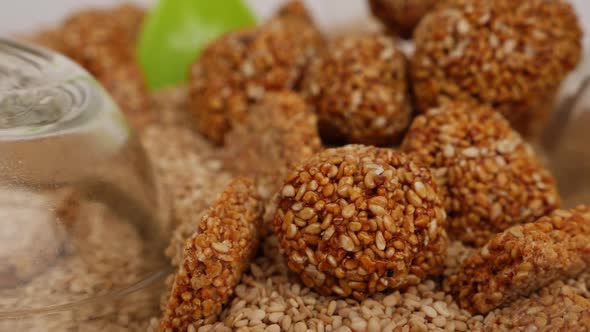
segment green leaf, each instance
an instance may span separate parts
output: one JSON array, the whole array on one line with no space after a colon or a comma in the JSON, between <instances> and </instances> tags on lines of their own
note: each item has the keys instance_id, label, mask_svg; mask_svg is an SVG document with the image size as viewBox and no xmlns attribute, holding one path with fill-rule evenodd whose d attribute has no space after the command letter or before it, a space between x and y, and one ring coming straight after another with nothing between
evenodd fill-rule
<instances>
[{"instance_id":1,"label":"green leaf","mask_svg":"<svg viewBox=\"0 0 590 332\"><path fill-rule=\"evenodd\" d=\"M138 53L139 61L144 71L150 88L155 89L178 84L186 80L190 64L195 60L205 44L228 31L255 24L256 20L247 6L240 0L160 0L147 17L140 36Z\"/></svg>"}]
</instances>

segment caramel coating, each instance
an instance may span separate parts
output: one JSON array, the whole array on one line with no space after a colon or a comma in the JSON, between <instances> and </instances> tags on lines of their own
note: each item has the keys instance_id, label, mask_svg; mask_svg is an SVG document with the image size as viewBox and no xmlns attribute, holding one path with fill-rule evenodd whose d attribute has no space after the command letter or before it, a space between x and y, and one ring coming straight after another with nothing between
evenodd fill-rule
<instances>
[{"instance_id":1,"label":"caramel coating","mask_svg":"<svg viewBox=\"0 0 590 332\"><path fill-rule=\"evenodd\" d=\"M240 278L256 250L258 242L257 230L262 219L262 205L252 181L245 178L236 178L228 186L216 202L207 210L193 236L186 241L183 261L175 277L171 294L166 307L163 318L160 323L159 332L187 331L189 324L197 328L202 325L215 322L225 303L231 298L235 286L240 282Z\"/></svg>"},{"instance_id":2,"label":"caramel coating","mask_svg":"<svg viewBox=\"0 0 590 332\"><path fill-rule=\"evenodd\" d=\"M360 36L344 36L335 41L327 50L312 61L302 83L302 92L318 114L322 136L330 141L367 144L372 145L392 145L401 135L410 123L412 110L410 105L406 72L406 59L393 40L383 35L362 35Z\"/></svg>"},{"instance_id":3,"label":"caramel coating","mask_svg":"<svg viewBox=\"0 0 590 332\"><path fill-rule=\"evenodd\" d=\"M370 8L372 12L385 26L391 32L404 38L411 38L415 28L421 20L428 12L434 8L436 4L443 1L435 0L369 0Z\"/></svg>"},{"instance_id":4,"label":"caramel coating","mask_svg":"<svg viewBox=\"0 0 590 332\"><path fill-rule=\"evenodd\" d=\"M448 0L424 18L414 33L416 51L411 63L412 78L418 108L423 112L439 104L441 100L468 100L492 106L499 111L520 131L532 135L547 115L546 107L550 104L566 74L574 68L580 60L582 32L573 8L565 1L525 0L521 1L505 0Z\"/></svg>"},{"instance_id":5,"label":"caramel coating","mask_svg":"<svg viewBox=\"0 0 590 332\"><path fill-rule=\"evenodd\" d=\"M283 8L276 17L260 27L248 28L228 33L207 46L192 66L189 77L190 85L190 99L189 108L199 132L215 143L222 144L226 133L230 131L234 124L244 120L251 105L261 99L267 91L276 91L295 88L309 59L322 44L322 37L307 14L302 4L296 1Z\"/></svg>"},{"instance_id":6,"label":"caramel coating","mask_svg":"<svg viewBox=\"0 0 590 332\"><path fill-rule=\"evenodd\" d=\"M68 18L60 29L61 35L61 46L58 50L77 62L97 78L121 108L136 128L142 128L152 121L152 116L149 106L149 98L146 84L140 67L137 62L135 54L135 46L141 24L145 14L144 10L138 7L130 5L124 5L113 9L101 10L89 10L80 12Z\"/></svg>"},{"instance_id":7,"label":"caramel coating","mask_svg":"<svg viewBox=\"0 0 590 332\"><path fill-rule=\"evenodd\" d=\"M403 154L390 149L353 145L329 149L316 155L288 175L280 193L278 209L274 221L274 228L289 268L298 275L306 286L312 287L322 295L352 296L357 299L363 299L368 295L388 289L396 289L416 284L429 275L439 272L446 254L447 242L445 228L445 215L436 192L436 186L428 169L416 165Z\"/></svg>"},{"instance_id":8,"label":"caramel coating","mask_svg":"<svg viewBox=\"0 0 590 332\"><path fill-rule=\"evenodd\" d=\"M555 281L569 277L574 277L588 268L590 261L590 209L584 205L569 211L557 210L550 215L535 222L512 227L492 238L487 244L465 260L460 271L445 281L445 286L453 293L461 307L475 313L484 314L495 308L511 302L519 297L528 295L534 291Z\"/></svg>"},{"instance_id":9,"label":"caramel coating","mask_svg":"<svg viewBox=\"0 0 590 332\"><path fill-rule=\"evenodd\" d=\"M417 117L411 126L402 145L402 150L420 162L431 167L440 186L445 208L448 214L449 234L470 245L480 246L486 243L493 235L519 223L532 222L559 207L560 201L554 178L539 162L530 146L515 132L501 115L488 107L460 102L443 105Z\"/></svg>"}]
</instances>

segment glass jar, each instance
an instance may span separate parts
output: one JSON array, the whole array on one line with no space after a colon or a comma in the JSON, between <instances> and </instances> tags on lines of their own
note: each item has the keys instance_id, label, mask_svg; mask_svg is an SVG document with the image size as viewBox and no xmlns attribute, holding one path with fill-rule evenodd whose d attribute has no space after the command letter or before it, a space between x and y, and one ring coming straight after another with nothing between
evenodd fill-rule
<instances>
[{"instance_id":1,"label":"glass jar","mask_svg":"<svg viewBox=\"0 0 590 332\"><path fill-rule=\"evenodd\" d=\"M163 253L168 237L165 226L167 210L161 200L151 167L137 138L116 105L97 82L84 70L63 56L49 51L0 38L0 330L4 331L137 330L144 330L151 316L157 315L163 276L168 268Z\"/></svg>"}]
</instances>

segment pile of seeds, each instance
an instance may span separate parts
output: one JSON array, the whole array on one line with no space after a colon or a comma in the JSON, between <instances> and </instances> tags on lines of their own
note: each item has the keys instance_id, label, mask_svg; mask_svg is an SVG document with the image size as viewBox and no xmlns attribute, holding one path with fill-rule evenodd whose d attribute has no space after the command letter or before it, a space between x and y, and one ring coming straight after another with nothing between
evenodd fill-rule
<instances>
[{"instance_id":1,"label":"pile of seeds","mask_svg":"<svg viewBox=\"0 0 590 332\"><path fill-rule=\"evenodd\" d=\"M523 298L511 306L491 312L487 316L475 315L460 309L451 295L441 290L440 284L433 280L428 280L403 292L379 293L363 301L322 296L303 286L296 276L288 274L284 259L277 254L276 239L270 237L265 243L264 256L257 258L250 266L250 272L244 275L241 284L236 287L236 297L222 314L220 322L188 331L293 331L297 332L312 331L461 331L506 330L517 327L528 327L530 322L541 328L543 321L553 321L553 327L561 322L566 326L572 326L576 318L588 314L588 307L580 306L587 311L582 314L579 305L553 295L575 293L578 301L584 302L581 297L590 295L587 289L590 273L585 273L576 279L554 283L528 298ZM449 257L445 263L445 269L453 271L472 250L458 242L453 242L449 248ZM527 311L521 307L523 303L534 303L535 308ZM560 302L569 305L565 308L554 304Z\"/></svg>"},{"instance_id":2,"label":"pile of seeds","mask_svg":"<svg viewBox=\"0 0 590 332\"><path fill-rule=\"evenodd\" d=\"M0 289L0 311L12 310L16 308L34 308L83 300L89 296L109 292L113 290L131 285L139 279L145 270L146 261L134 259L136 257L144 257L144 243L135 227L113 215L107 207L98 202L83 202L79 208L74 227L71 231L62 253L43 271L26 283L19 286ZM154 294L154 286L135 293L112 303L93 302L79 305L75 308L55 312L50 315L41 314L25 319L0 319L0 331L58 331L71 330L98 331L102 330L115 331L144 331L148 318L158 313L157 298Z\"/></svg>"}]
</instances>

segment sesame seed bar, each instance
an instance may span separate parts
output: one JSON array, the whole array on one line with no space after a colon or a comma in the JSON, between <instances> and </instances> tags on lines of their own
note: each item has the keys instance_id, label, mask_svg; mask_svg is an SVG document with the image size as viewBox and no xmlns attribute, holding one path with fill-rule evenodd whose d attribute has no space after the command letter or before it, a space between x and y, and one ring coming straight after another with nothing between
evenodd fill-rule
<instances>
[{"instance_id":1,"label":"sesame seed bar","mask_svg":"<svg viewBox=\"0 0 590 332\"><path fill-rule=\"evenodd\" d=\"M202 219L197 230L191 238L186 241L183 261L175 277L171 294L158 330L163 332L186 331L191 325L195 328L215 321L224 304L228 301L255 251L258 243L257 230L260 225L262 214L262 205L252 181L245 178L237 178L232 181L219 198L208 210Z\"/></svg>"},{"instance_id":2,"label":"sesame seed bar","mask_svg":"<svg viewBox=\"0 0 590 332\"><path fill-rule=\"evenodd\" d=\"M453 293L461 307L475 313L484 314L497 307L505 305L542 287L556 280L575 276L588 268L590 261L590 209L585 206L581 206L569 211L557 210L533 223L515 226L495 236L487 244L465 260L460 271L445 281L445 288Z\"/></svg>"}]
</instances>

